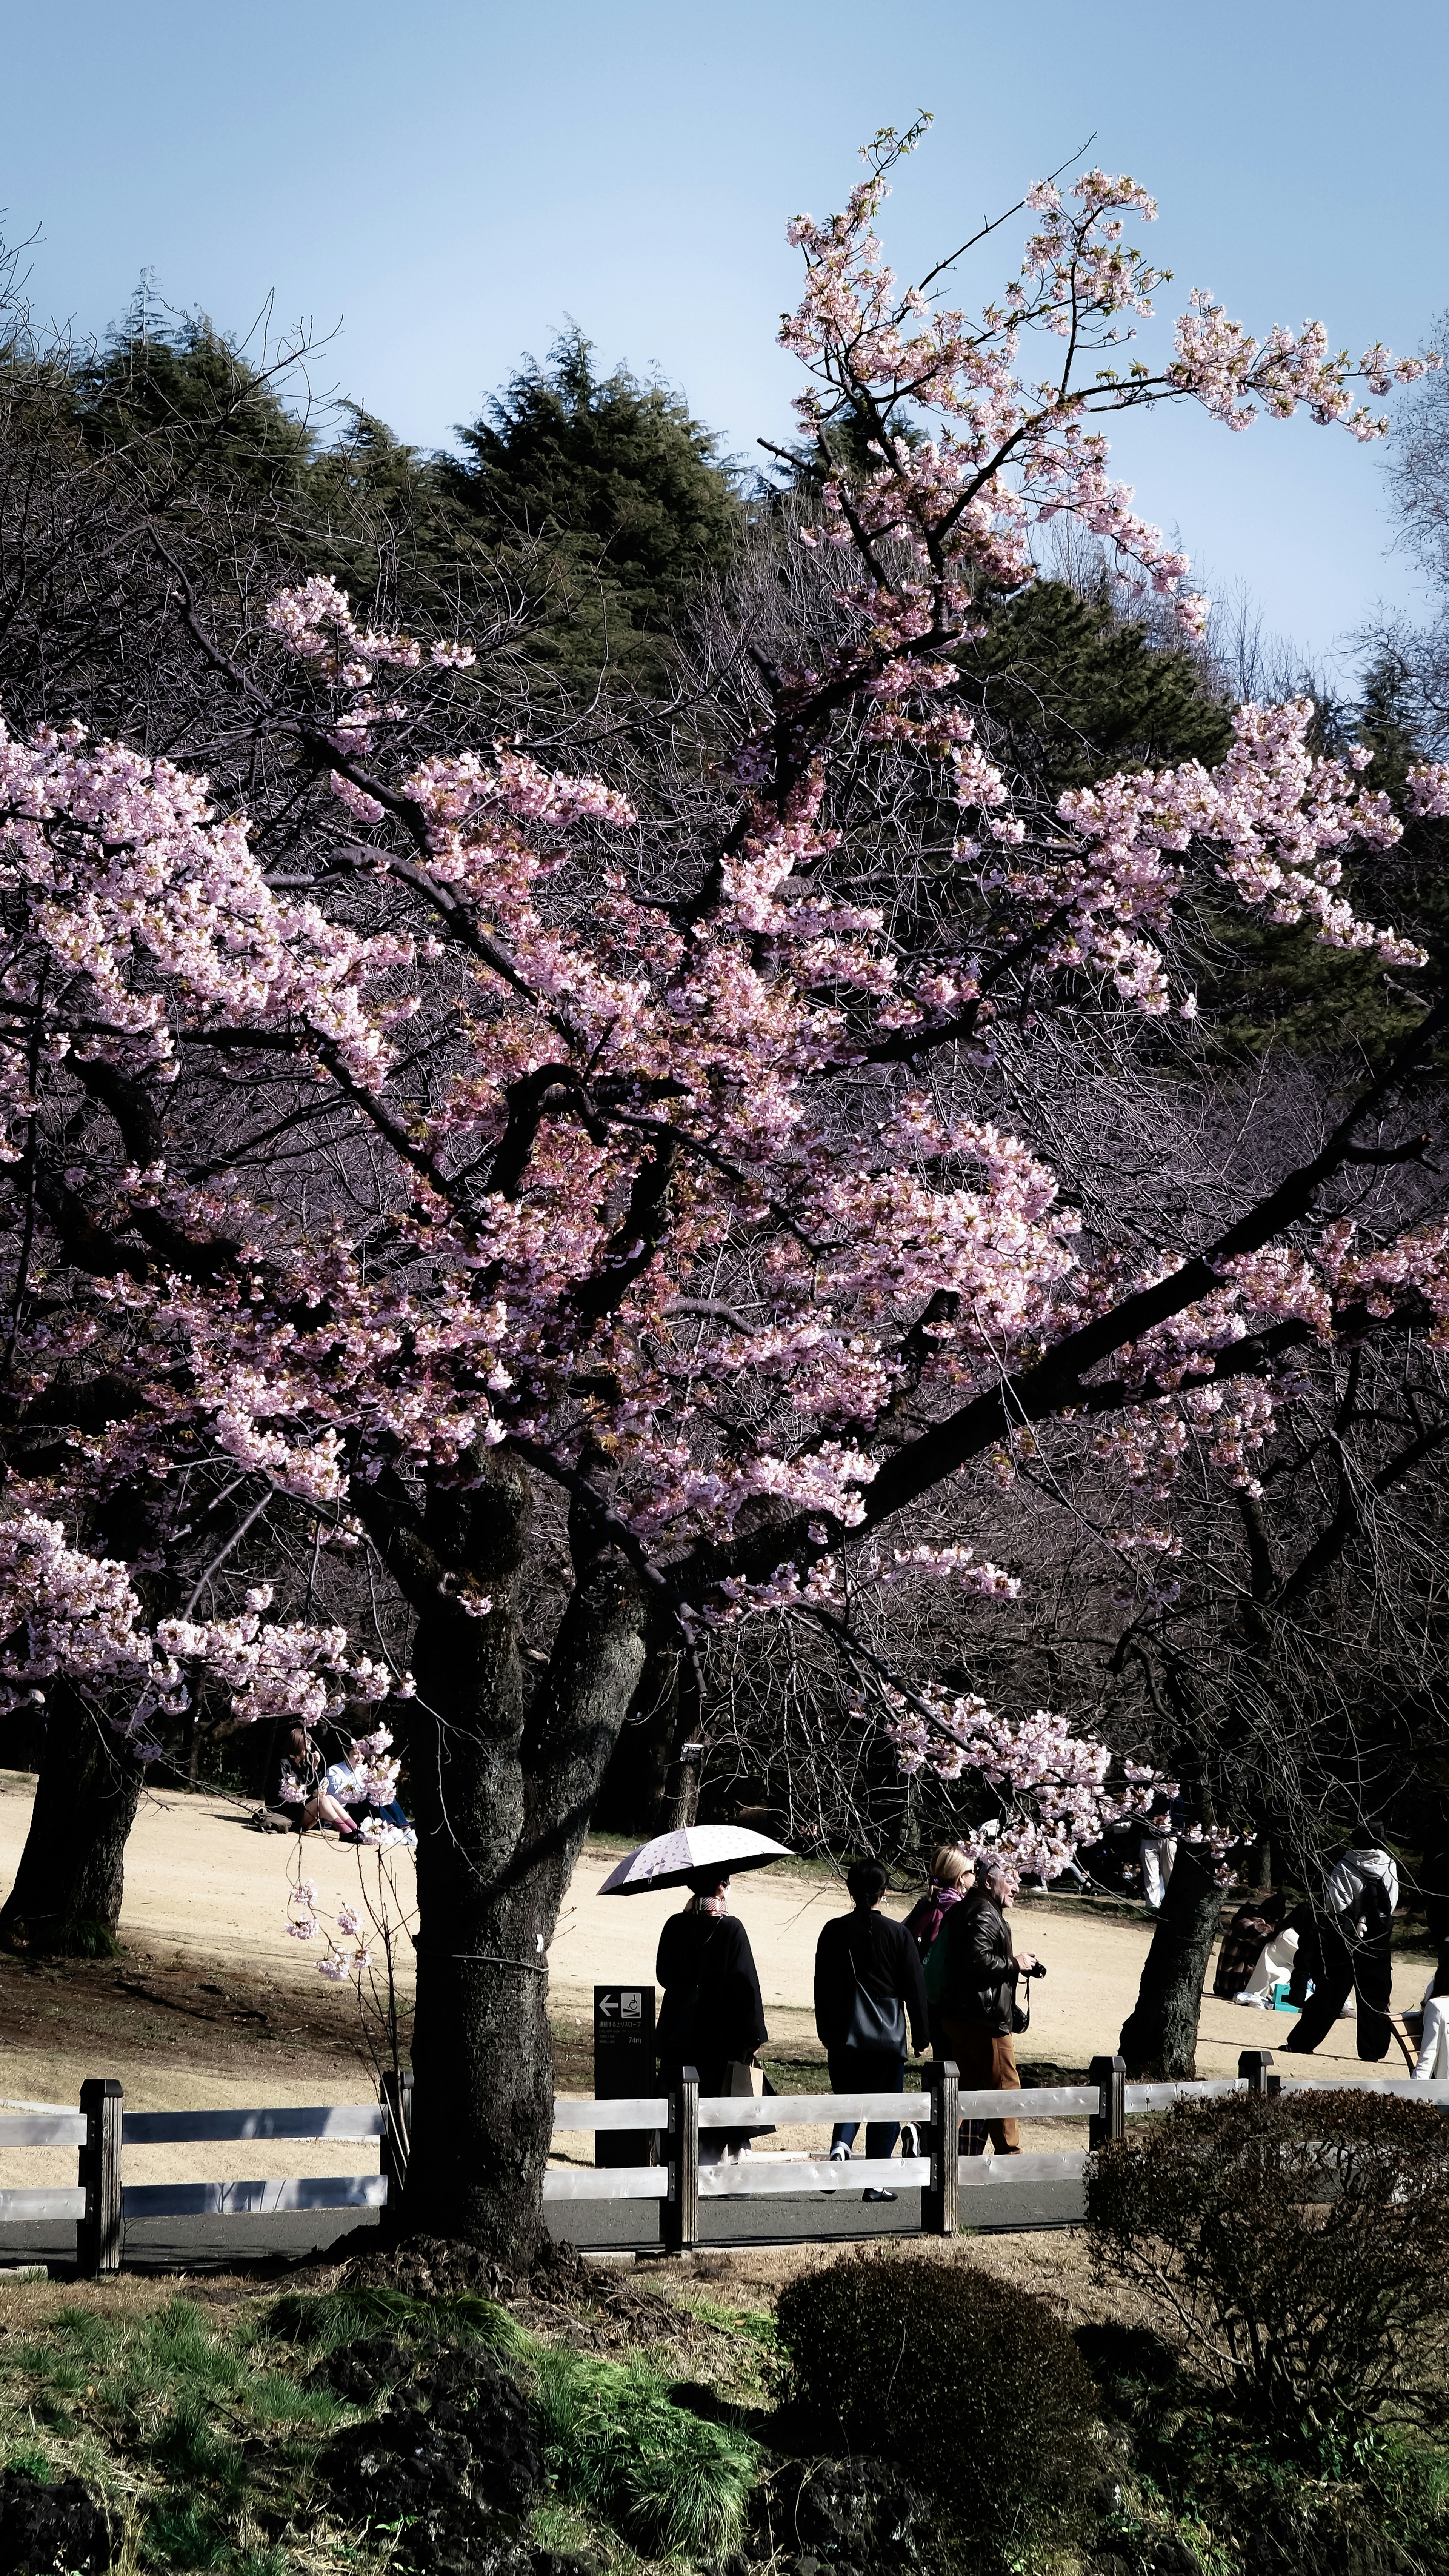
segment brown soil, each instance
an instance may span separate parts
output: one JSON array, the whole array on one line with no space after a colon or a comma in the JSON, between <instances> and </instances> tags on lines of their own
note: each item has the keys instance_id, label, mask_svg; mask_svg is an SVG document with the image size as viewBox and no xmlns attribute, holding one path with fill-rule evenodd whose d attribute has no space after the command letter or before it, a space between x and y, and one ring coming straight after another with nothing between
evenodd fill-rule
<instances>
[{"instance_id":1,"label":"brown soil","mask_svg":"<svg viewBox=\"0 0 1449 2576\"><path fill-rule=\"evenodd\" d=\"M33 1961L0 1954L0 2046L34 2055L63 2051L108 2067L117 2059L233 2077L264 2068L285 2052L292 2072L298 2057L315 2062L320 2076L355 2081L355 2070L367 2060L359 2038L355 1999L318 1983L315 1988L212 1958L128 1947L113 1961Z\"/></svg>"}]
</instances>

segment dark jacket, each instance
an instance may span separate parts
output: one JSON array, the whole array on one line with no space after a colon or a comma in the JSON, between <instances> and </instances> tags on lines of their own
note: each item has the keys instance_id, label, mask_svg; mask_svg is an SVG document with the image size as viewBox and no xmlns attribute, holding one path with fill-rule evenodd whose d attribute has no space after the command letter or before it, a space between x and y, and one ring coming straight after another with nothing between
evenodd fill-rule
<instances>
[{"instance_id":1,"label":"dark jacket","mask_svg":"<svg viewBox=\"0 0 1449 2576\"><path fill-rule=\"evenodd\" d=\"M949 1914L941 1936L947 1946L941 2008L943 2019L983 2027L994 2036L1010 2034L1017 1979L1012 1938L1001 1911L980 1888Z\"/></svg>"},{"instance_id":2,"label":"dark jacket","mask_svg":"<svg viewBox=\"0 0 1449 2576\"><path fill-rule=\"evenodd\" d=\"M686 1910L667 1919L658 1946L656 1977L665 1990L656 2039L660 2058L666 2065L690 2062L713 2069L730 2060L748 2060L767 2037L759 1984L747 1931L739 1919Z\"/></svg>"},{"instance_id":3,"label":"dark jacket","mask_svg":"<svg viewBox=\"0 0 1449 2576\"><path fill-rule=\"evenodd\" d=\"M828 2053L844 2043L857 1982L876 2003L887 2006L897 1998L903 2003L910 2028L912 2048L920 2054L928 2040L927 2000L919 1951L907 1927L871 1908L857 1908L851 1915L834 1918L823 1927L817 1944L814 1991L817 2033Z\"/></svg>"},{"instance_id":4,"label":"dark jacket","mask_svg":"<svg viewBox=\"0 0 1449 2576\"><path fill-rule=\"evenodd\" d=\"M913 1938L923 1962L938 1936L949 1912L965 1899L970 1889L959 1884L943 1887L933 1883L904 1919L904 1927Z\"/></svg>"}]
</instances>

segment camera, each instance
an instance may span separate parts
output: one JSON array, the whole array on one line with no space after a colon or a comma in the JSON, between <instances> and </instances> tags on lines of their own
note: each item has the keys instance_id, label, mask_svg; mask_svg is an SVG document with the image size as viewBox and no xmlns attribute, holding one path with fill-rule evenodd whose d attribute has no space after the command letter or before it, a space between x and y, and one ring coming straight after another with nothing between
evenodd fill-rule
<instances>
[{"instance_id":1,"label":"camera","mask_svg":"<svg viewBox=\"0 0 1449 2576\"><path fill-rule=\"evenodd\" d=\"M1038 1960L1033 1966L1019 1973L1028 1978L1041 1978L1047 1974L1046 1964Z\"/></svg>"}]
</instances>

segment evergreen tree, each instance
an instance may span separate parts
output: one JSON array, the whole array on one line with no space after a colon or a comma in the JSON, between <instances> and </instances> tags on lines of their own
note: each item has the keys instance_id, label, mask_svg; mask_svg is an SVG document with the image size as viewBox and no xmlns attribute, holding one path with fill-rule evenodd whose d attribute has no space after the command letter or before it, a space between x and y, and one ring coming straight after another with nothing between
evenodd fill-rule
<instances>
[{"instance_id":1,"label":"evergreen tree","mask_svg":"<svg viewBox=\"0 0 1449 2576\"><path fill-rule=\"evenodd\" d=\"M963 679L993 722L1004 729L1018 761L1051 796L1121 770L1168 766L1196 758L1210 765L1222 759L1231 740L1231 711L1224 697L1206 683L1201 665L1187 649L1157 645L1143 625L1118 616L1105 585L1085 594L1061 580L1044 578L995 608L983 639L962 653Z\"/></svg>"},{"instance_id":2,"label":"evergreen tree","mask_svg":"<svg viewBox=\"0 0 1449 2576\"><path fill-rule=\"evenodd\" d=\"M474 423L458 430L466 457L440 460L441 479L493 551L504 557L522 545L538 548L547 574L540 599L542 648L562 669L582 677L609 665L647 687L665 668L664 630L699 574L725 568L739 539L744 511L735 471L718 457L718 438L695 419L680 396L662 385L642 383L623 367L604 379L594 374L592 346L576 327L557 339L544 366L530 359Z\"/></svg>"}]
</instances>

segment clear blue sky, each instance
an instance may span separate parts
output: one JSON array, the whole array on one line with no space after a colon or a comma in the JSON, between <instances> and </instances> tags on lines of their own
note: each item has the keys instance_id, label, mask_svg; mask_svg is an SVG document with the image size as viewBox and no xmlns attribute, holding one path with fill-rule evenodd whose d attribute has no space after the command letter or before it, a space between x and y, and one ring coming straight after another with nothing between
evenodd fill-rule
<instances>
[{"instance_id":1,"label":"clear blue sky","mask_svg":"<svg viewBox=\"0 0 1449 2576\"><path fill-rule=\"evenodd\" d=\"M271 289L279 316L342 326L318 373L430 446L572 315L612 361L662 369L739 454L787 431L794 371L772 340L798 276L782 230L789 213L841 203L864 135L930 106L937 126L887 208L886 237L902 268L924 263L1095 131L1091 158L1140 178L1162 206L1152 245L1185 289L1204 282L1253 325L1321 314L1336 343L1418 346L1449 299L1443 160L1449 88L1449 12L1432 0L1213 0L1043 0L1016 9L963 0L738 0L725 10L647 0L301 0L71 0L66 8L0 0L8 92L0 186L12 238L38 228L31 288L41 310L100 330L122 315L143 266L167 300L243 329ZM1262 423L1238 439L1202 421L1158 421L1117 450L1146 514L1177 530L1212 588L1247 582L1271 625L1324 655L1380 601L1414 598L1411 568L1391 552L1379 465L1342 433ZM971 280L977 300L1001 273L996 260Z\"/></svg>"}]
</instances>

